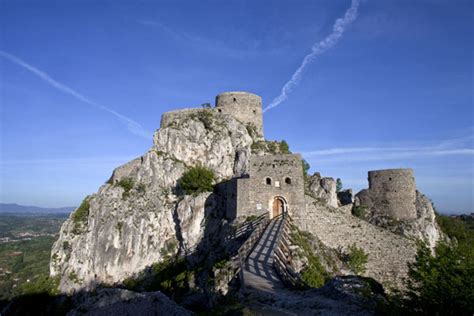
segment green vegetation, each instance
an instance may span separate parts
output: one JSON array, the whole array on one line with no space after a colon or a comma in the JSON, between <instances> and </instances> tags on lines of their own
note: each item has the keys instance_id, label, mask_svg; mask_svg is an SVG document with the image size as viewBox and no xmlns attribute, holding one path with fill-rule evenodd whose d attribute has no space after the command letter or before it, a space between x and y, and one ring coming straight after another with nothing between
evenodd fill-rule
<instances>
[{"instance_id":1,"label":"green vegetation","mask_svg":"<svg viewBox=\"0 0 474 316\"><path fill-rule=\"evenodd\" d=\"M311 241L314 237L310 233L306 232L302 232L298 230L294 225L291 234L291 241L302 249L303 253L301 255L308 259L308 265L301 273L301 278L305 283L311 287L318 288L324 285L330 276L321 263L319 258L315 254L311 245Z\"/></svg>"},{"instance_id":2,"label":"green vegetation","mask_svg":"<svg viewBox=\"0 0 474 316\"><path fill-rule=\"evenodd\" d=\"M336 183L336 192L338 193L342 190L343 186L342 182L340 178L337 178Z\"/></svg>"},{"instance_id":3,"label":"green vegetation","mask_svg":"<svg viewBox=\"0 0 474 316\"><path fill-rule=\"evenodd\" d=\"M118 186L122 187L124 191L122 194L122 199L125 199L129 197L131 189L134 187L134 181L130 178L124 178L122 179L116 183L116 186Z\"/></svg>"},{"instance_id":4,"label":"green vegetation","mask_svg":"<svg viewBox=\"0 0 474 316\"><path fill-rule=\"evenodd\" d=\"M279 145L280 149L279 147L281 153L284 154L288 154L292 153L290 152L288 143L284 140L280 141Z\"/></svg>"},{"instance_id":5,"label":"green vegetation","mask_svg":"<svg viewBox=\"0 0 474 316\"><path fill-rule=\"evenodd\" d=\"M201 166L197 166L192 168L185 172L179 181L179 185L184 191L187 195L194 194L204 192L212 192L215 178L214 173L210 170L206 168Z\"/></svg>"},{"instance_id":6,"label":"green vegetation","mask_svg":"<svg viewBox=\"0 0 474 316\"><path fill-rule=\"evenodd\" d=\"M70 215L65 213L63 214L52 214L30 215L32 214L24 215L0 214L0 238L4 238L7 237L13 240L20 240L24 238L23 234L28 233L28 237L42 235L53 235L57 234L62 224L67 218Z\"/></svg>"},{"instance_id":7,"label":"green vegetation","mask_svg":"<svg viewBox=\"0 0 474 316\"><path fill-rule=\"evenodd\" d=\"M175 254L177 250L178 246L178 241L175 239L177 238L171 238L167 240L166 240L163 247L160 250L160 254L164 257L169 259L170 256Z\"/></svg>"},{"instance_id":8,"label":"green vegetation","mask_svg":"<svg viewBox=\"0 0 474 316\"><path fill-rule=\"evenodd\" d=\"M360 206L355 206L352 210L352 215L353 215L359 218L364 219L365 219L367 211L366 207L362 206L358 205Z\"/></svg>"},{"instance_id":9,"label":"green vegetation","mask_svg":"<svg viewBox=\"0 0 474 316\"><path fill-rule=\"evenodd\" d=\"M89 215L90 205L89 200L89 196L87 196L82 202L81 204L72 215L72 217L74 225L73 230L72 232L76 234L80 233L85 225L87 224L87 220Z\"/></svg>"},{"instance_id":10,"label":"green vegetation","mask_svg":"<svg viewBox=\"0 0 474 316\"><path fill-rule=\"evenodd\" d=\"M249 122L246 126L247 131L249 135L253 138L255 138L257 136L256 127L254 124L250 123Z\"/></svg>"},{"instance_id":11,"label":"green vegetation","mask_svg":"<svg viewBox=\"0 0 474 316\"><path fill-rule=\"evenodd\" d=\"M210 110L204 109L204 110L197 112L197 117L199 121L201 121L206 129L211 129L213 121L213 114Z\"/></svg>"},{"instance_id":12,"label":"green vegetation","mask_svg":"<svg viewBox=\"0 0 474 316\"><path fill-rule=\"evenodd\" d=\"M365 253L363 249L358 247L354 244L353 244L349 247L349 251L347 257L347 264L350 269L356 274L359 275L365 273L366 269L366 265L368 260L368 254Z\"/></svg>"},{"instance_id":13,"label":"green vegetation","mask_svg":"<svg viewBox=\"0 0 474 316\"><path fill-rule=\"evenodd\" d=\"M245 222L248 222L256 220L258 217L259 216L254 215L250 215L245 218Z\"/></svg>"},{"instance_id":14,"label":"green vegetation","mask_svg":"<svg viewBox=\"0 0 474 316\"><path fill-rule=\"evenodd\" d=\"M267 152L271 154L291 154L288 143L284 140L280 141L259 141L252 143L251 147L252 153L256 153L259 151L263 151ZM249 131L249 126L247 126L247 130Z\"/></svg>"},{"instance_id":15,"label":"green vegetation","mask_svg":"<svg viewBox=\"0 0 474 316\"><path fill-rule=\"evenodd\" d=\"M170 260L154 264L151 267L150 274L145 274L143 273L135 277L128 278L123 282L123 286L127 289L138 291L144 290L145 291L161 291L170 296L178 296L186 293L189 289L189 282L194 272L188 270L185 259L180 259L175 261L170 261Z\"/></svg>"},{"instance_id":16,"label":"green vegetation","mask_svg":"<svg viewBox=\"0 0 474 316\"><path fill-rule=\"evenodd\" d=\"M464 221L459 218L451 218L447 216L437 214L437 222L444 233L453 241L449 244L445 242L438 243L433 254L426 244L419 244L415 262L409 264L409 271L406 286L407 290L403 292L397 292L390 297L390 303L387 309L393 314L445 315L474 315L474 231L469 220Z\"/></svg>"},{"instance_id":17,"label":"green vegetation","mask_svg":"<svg viewBox=\"0 0 474 316\"><path fill-rule=\"evenodd\" d=\"M439 226L443 232L451 238L455 238L457 242L462 243L469 243L474 244L474 227L473 225L474 221L469 219L464 221L459 218L451 218L447 216L439 214L436 214L436 220Z\"/></svg>"},{"instance_id":18,"label":"green vegetation","mask_svg":"<svg viewBox=\"0 0 474 316\"><path fill-rule=\"evenodd\" d=\"M39 237L29 240L0 244L0 300L5 299L11 299L16 296L46 292L53 294L57 288L57 280L49 277L49 265L51 248L55 238L50 235L45 237Z\"/></svg>"},{"instance_id":19,"label":"green vegetation","mask_svg":"<svg viewBox=\"0 0 474 316\"><path fill-rule=\"evenodd\" d=\"M310 164L307 161L303 159L302 162L302 167L304 178L307 179L308 177L308 172L310 168Z\"/></svg>"},{"instance_id":20,"label":"green vegetation","mask_svg":"<svg viewBox=\"0 0 474 316\"><path fill-rule=\"evenodd\" d=\"M452 247L445 243L441 243L436 246L434 257L427 245L420 245L417 254L415 263L409 265L409 277L407 281L407 285L406 298L403 302L405 308L427 315L472 315L474 311L474 248L473 244L461 243Z\"/></svg>"},{"instance_id":21,"label":"green vegetation","mask_svg":"<svg viewBox=\"0 0 474 316\"><path fill-rule=\"evenodd\" d=\"M420 243L415 262L409 265L409 276L407 283L408 290L405 294L407 298L403 302L404 307L425 314L473 315L474 311L474 231L467 221L437 214L437 221L443 232L453 240L452 245L442 242L437 244L434 256L426 245Z\"/></svg>"}]
</instances>

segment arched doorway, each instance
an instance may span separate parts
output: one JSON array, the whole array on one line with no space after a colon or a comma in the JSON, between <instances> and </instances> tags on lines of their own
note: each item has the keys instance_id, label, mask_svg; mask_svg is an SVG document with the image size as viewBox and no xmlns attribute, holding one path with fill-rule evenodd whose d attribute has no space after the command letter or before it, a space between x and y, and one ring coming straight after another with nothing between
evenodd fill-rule
<instances>
[{"instance_id":1,"label":"arched doorway","mask_svg":"<svg viewBox=\"0 0 474 316\"><path fill-rule=\"evenodd\" d=\"M284 213L287 209L287 205L285 199L279 196L275 196L272 203L271 214L271 218L273 218L279 215Z\"/></svg>"}]
</instances>

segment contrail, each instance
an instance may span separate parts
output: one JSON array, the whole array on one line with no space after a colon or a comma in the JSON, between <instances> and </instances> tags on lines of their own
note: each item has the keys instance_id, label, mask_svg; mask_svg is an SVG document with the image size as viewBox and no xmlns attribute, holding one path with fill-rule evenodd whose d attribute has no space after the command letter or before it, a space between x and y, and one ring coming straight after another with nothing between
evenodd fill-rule
<instances>
[{"instance_id":1,"label":"contrail","mask_svg":"<svg viewBox=\"0 0 474 316\"><path fill-rule=\"evenodd\" d=\"M360 4L360 0L352 0L351 7L348 9L343 17L336 20L333 27L333 32L320 42L315 43L312 47L311 53L305 56L301 65L294 73L289 81L282 88L279 96L273 99L273 100L268 106L264 108L263 113L277 106L288 98L288 94L298 85L302 77L303 72L306 67L315 60L315 58L334 46L342 36L346 29L357 17L358 8Z\"/></svg>"},{"instance_id":2,"label":"contrail","mask_svg":"<svg viewBox=\"0 0 474 316\"><path fill-rule=\"evenodd\" d=\"M22 67L26 69L34 74L58 90L64 93L71 95L77 99L82 102L100 109L107 112L111 114L120 120L124 124L125 124L130 132L146 139L151 139L150 133L145 130L140 124L133 120L113 110L90 99L79 93L67 86L55 80L49 75L43 71L27 63L19 58L4 51L0 50L0 56L1 56Z\"/></svg>"}]
</instances>

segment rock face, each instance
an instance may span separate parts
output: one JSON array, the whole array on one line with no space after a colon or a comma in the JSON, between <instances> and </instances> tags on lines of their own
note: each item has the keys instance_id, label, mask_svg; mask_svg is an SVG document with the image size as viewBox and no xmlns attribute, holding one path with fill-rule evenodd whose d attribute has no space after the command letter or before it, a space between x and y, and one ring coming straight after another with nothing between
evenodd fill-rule
<instances>
[{"instance_id":1,"label":"rock face","mask_svg":"<svg viewBox=\"0 0 474 316\"><path fill-rule=\"evenodd\" d=\"M160 292L139 293L120 289L100 289L94 295L86 293L79 298L76 298L77 302L72 310L67 313L68 316L87 315L114 315L118 316L135 315L166 315L183 316L192 315L194 314L178 305Z\"/></svg>"},{"instance_id":2,"label":"rock face","mask_svg":"<svg viewBox=\"0 0 474 316\"><path fill-rule=\"evenodd\" d=\"M171 126L159 129L154 136L154 146L142 156L116 169L108 183L101 186L98 192L88 197L85 216L79 219L76 210L62 226L59 238L53 246L50 267L51 276L61 276L60 291L70 292L83 288L91 288L100 283L113 283L118 282L142 270L146 267L178 253L194 248L203 241L206 227L206 219L216 206L212 193L203 193L196 196L182 196L176 182L188 167L201 164L215 172L217 182L240 174L245 171L253 140L244 125L232 117L225 115L215 115L211 112L207 116L185 115L177 118Z\"/></svg>"},{"instance_id":3,"label":"rock face","mask_svg":"<svg viewBox=\"0 0 474 316\"><path fill-rule=\"evenodd\" d=\"M350 204L352 204L354 201L352 189L345 189L347 190L343 190L337 193L337 197L339 202L339 205L342 206Z\"/></svg>"},{"instance_id":4,"label":"rock face","mask_svg":"<svg viewBox=\"0 0 474 316\"><path fill-rule=\"evenodd\" d=\"M319 199L324 203L332 207L337 208L338 206L338 199L336 191L336 182L333 178L327 177L321 177L320 173L316 172L311 176L309 177L307 185L307 191L306 193L317 199Z\"/></svg>"}]
</instances>

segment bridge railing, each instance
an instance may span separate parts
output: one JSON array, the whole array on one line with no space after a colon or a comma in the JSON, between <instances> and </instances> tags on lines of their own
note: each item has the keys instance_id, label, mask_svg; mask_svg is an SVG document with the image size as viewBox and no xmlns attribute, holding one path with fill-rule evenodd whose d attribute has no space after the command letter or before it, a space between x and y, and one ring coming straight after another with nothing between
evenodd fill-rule
<instances>
[{"instance_id":1,"label":"bridge railing","mask_svg":"<svg viewBox=\"0 0 474 316\"><path fill-rule=\"evenodd\" d=\"M286 286L299 288L308 286L305 283L300 277L298 273L294 270L291 264L292 259L290 247L291 243L291 238L290 236L292 223L293 221L289 214L285 214L283 217L283 221L282 228L279 232L277 238L277 245L274 250L273 255L273 264L276 271L280 278Z\"/></svg>"},{"instance_id":2,"label":"bridge railing","mask_svg":"<svg viewBox=\"0 0 474 316\"><path fill-rule=\"evenodd\" d=\"M237 276L239 277L241 286L244 286L243 271L247 258L257 242L260 238L267 227L270 220L268 217L268 213L264 213L253 220L243 224L246 226L245 231L253 230L250 235L239 248L236 255L231 258L226 266L220 269L219 274L216 278L223 280L227 283L231 281ZM241 227L239 227L238 232Z\"/></svg>"}]
</instances>

